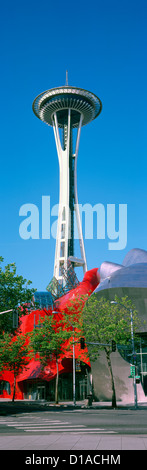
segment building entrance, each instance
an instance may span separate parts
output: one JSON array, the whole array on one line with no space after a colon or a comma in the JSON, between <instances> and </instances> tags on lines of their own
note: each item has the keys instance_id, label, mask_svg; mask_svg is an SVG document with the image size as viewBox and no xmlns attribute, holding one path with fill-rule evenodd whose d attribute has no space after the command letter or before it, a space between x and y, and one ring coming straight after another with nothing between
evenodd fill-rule
<instances>
[{"instance_id":1,"label":"building entrance","mask_svg":"<svg viewBox=\"0 0 147 470\"><path fill-rule=\"evenodd\" d=\"M78 399L83 400L87 397L87 382L86 377L84 380L80 380L79 383L79 394L80 398Z\"/></svg>"},{"instance_id":2,"label":"building entrance","mask_svg":"<svg viewBox=\"0 0 147 470\"><path fill-rule=\"evenodd\" d=\"M45 400L45 387L46 389L45 385L39 385L37 388L37 395L36 399L39 400Z\"/></svg>"},{"instance_id":3,"label":"building entrance","mask_svg":"<svg viewBox=\"0 0 147 470\"><path fill-rule=\"evenodd\" d=\"M55 379L49 382L37 380L30 380L24 383L24 398L32 400L40 400L55 401L55 385L56 381ZM72 373L64 373L59 376L58 393L59 401L64 401L73 400L73 377ZM80 373L82 372L76 372L76 400L84 400L89 393L89 384L86 372Z\"/></svg>"}]
</instances>

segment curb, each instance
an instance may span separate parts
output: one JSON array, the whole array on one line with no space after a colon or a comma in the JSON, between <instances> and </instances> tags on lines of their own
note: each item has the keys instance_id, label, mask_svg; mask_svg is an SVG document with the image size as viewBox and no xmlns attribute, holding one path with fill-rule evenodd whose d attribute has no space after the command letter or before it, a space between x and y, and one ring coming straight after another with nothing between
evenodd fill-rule
<instances>
[{"instance_id":1,"label":"curb","mask_svg":"<svg viewBox=\"0 0 147 470\"><path fill-rule=\"evenodd\" d=\"M99 403L93 403L92 406L85 405L84 403L75 405L71 403L68 404L68 403L54 404L54 403L47 403L47 402L24 402L24 401L15 401L15 402L12 402L12 401L0 401L0 416L6 416L7 414L14 414L14 413L37 412L37 411L55 411L55 412L60 410L60 411L70 410L77 410L77 411L82 409L82 410L92 411L92 410L113 410L113 411L117 411L117 410L134 410L137 411L137 410L146 410L147 409L147 403L138 404L138 407L137 410L135 410L134 405L133 403L130 403L130 404L121 404L121 403L119 403L117 404L117 408L112 408L111 402L101 402Z\"/></svg>"}]
</instances>

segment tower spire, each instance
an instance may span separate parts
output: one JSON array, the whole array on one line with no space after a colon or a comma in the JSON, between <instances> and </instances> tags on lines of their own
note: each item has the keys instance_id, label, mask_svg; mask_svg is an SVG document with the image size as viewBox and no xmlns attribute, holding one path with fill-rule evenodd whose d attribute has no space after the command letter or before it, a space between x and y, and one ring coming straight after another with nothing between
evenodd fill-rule
<instances>
[{"instance_id":1,"label":"tower spire","mask_svg":"<svg viewBox=\"0 0 147 470\"><path fill-rule=\"evenodd\" d=\"M102 105L100 99L92 93L86 90L75 87L68 87L68 72L66 69L66 82L65 86L48 90L40 94L33 102L33 111L37 117L49 125L53 127L58 158L59 160L60 184L59 207L54 268L54 277L61 283L65 281L63 273L67 268L69 260L74 268L82 266L84 274L87 270L87 266L80 213L78 201L77 188L77 161L80 137L82 126L87 124L97 117L101 113ZM75 250L78 255L77 245L75 248L75 236L74 221L77 227L79 246L80 252L80 258L74 255ZM74 129L77 129L77 134L74 134L75 139L73 135Z\"/></svg>"},{"instance_id":2,"label":"tower spire","mask_svg":"<svg viewBox=\"0 0 147 470\"><path fill-rule=\"evenodd\" d=\"M68 86L68 70L66 70L66 86Z\"/></svg>"}]
</instances>

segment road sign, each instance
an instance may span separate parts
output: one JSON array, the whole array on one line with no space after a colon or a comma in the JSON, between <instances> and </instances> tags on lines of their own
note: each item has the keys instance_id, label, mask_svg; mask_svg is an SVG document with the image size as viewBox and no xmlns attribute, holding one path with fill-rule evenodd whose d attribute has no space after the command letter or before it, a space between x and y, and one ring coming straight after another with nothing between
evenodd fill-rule
<instances>
[{"instance_id":1,"label":"road sign","mask_svg":"<svg viewBox=\"0 0 147 470\"><path fill-rule=\"evenodd\" d=\"M135 365L132 365L131 363L130 368L130 374L129 378L134 378L135 376Z\"/></svg>"}]
</instances>

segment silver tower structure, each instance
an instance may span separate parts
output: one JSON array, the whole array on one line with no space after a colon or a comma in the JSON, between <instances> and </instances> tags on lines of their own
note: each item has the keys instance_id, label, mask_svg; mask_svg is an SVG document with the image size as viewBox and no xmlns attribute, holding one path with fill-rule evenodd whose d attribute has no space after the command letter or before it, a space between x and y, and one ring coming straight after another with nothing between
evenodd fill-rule
<instances>
[{"instance_id":1,"label":"silver tower structure","mask_svg":"<svg viewBox=\"0 0 147 470\"><path fill-rule=\"evenodd\" d=\"M58 220L54 269L54 276L58 281L62 280L62 275L61 268L63 265L66 270L68 258L72 262L73 266L82 266L84 274L87 269L86 257L85 252L80 215L79 211L77 189L77 161L80 137L81 127L87 124L94 119L100 114L102 107L100 99L95 94L80 88L68 86L68 79L66 74L66 86L55 88L45 91L37 96L33 103L33 110L36 116L47 124L53 127L59 163L60 173L60 194ZM75 257L74 248L74 213L76 218L80 248L81 258ZM73 129L77 127L77 133L76 138L75 149L73 149Z\"/></svg>"}]
</instances>

